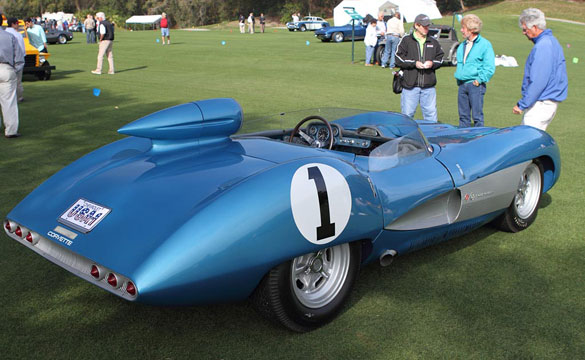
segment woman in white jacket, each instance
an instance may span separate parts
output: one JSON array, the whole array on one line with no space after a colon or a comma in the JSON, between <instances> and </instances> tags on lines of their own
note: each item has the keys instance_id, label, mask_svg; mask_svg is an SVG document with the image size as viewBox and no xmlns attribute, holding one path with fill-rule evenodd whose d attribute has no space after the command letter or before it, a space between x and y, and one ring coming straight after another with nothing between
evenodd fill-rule
<instances>
[{"instance_id":1,"label":"woman in white jacket","mask_svg":"<svg viewBox=\"0 0 585 360\"><path fill-rule=\"evenodd\" d=\"M366 48L366 57L365 66L373 66L371 62L374 52L374 50L378 40L376 30L376 20L374 19L370 21L367 27L365 36L364 41Z\"/></svg>"}]
</instances>

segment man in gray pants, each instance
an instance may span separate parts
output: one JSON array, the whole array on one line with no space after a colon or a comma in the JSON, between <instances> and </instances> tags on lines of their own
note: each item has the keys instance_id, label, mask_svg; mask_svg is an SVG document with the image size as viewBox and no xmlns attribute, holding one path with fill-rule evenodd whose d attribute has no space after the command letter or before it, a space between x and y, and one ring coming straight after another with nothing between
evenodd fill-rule
<instances>
[{"instance_id":1,"label":"man in gray pants","mask_svg":"<svg viewBox=\"0 0 585 360\"><path fill-rule=\"evenodd\" d=\"M18 128L19 123L18 114L17 96L16 92L17 86L17 77L16 68L20 67L24 62L24 55L14 36L0 28L0 106L2 110L2 117L4 122L6 138L14 138L19 137Z\"/></svg>"}]
</instances>

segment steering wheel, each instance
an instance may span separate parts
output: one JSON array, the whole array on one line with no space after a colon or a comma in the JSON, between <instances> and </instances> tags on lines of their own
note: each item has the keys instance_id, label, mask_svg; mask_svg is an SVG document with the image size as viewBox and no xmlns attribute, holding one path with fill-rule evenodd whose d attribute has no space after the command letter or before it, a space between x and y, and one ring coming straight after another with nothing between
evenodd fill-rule
<instances>
[{"instance_id":1,"label":"steering wheel","mask_svg":"<svg viewBox=\"0 0 585 360\"><path fill-rule=\"evenodd\" d=\"M321 143L315 140L300 129L302 125L310 120L318 120L322 122L326 125L329 132L329 139L328 149L332 149L334 142L333 132L330 124L325 118L316 115L312 115L305 118L298 123L292 131L290 135L289 142L292 143L294 138L297 133L311 146L324 147Z\"/></svg>"}]
</instances>

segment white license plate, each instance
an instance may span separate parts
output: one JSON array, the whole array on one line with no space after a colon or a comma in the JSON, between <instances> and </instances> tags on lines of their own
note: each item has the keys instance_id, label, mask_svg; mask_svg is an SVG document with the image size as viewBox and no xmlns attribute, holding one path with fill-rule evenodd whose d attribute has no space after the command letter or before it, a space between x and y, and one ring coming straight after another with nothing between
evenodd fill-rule
<instances>
[{"instance_id":1,"label":"white license plate","mask_svg":"<svg viewBox=\"0 0 585 360\"><path fill-rule=\"evenodd\" d=\"M84 199L79 199L68 209L61 215L58 221L70 227L83 233L88 233L111 212L111 209L106 207Z\"/></svg>"}]
</instances>

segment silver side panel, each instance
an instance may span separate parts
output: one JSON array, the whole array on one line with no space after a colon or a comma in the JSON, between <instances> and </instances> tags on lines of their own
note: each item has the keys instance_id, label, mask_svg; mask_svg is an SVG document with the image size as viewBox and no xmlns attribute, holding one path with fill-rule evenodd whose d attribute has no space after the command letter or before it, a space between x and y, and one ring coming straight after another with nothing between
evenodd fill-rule
<instances>
[{"instance_id":1,"label":"silver side panel","mask_svg":"<svg viewBox=\"0 0 585 360\"><path fill-rule=\"evenodd\" d=\"M529 161L507 168L480 179L479 179L460 187L462 204L460 214L457 221L463 221L506 208L511 204L518 189L522 174L531 161Z\"/></svg>"},{"instance_id":2,"label":"silver side panel","mask_svg":"<svg viewBox=\"0 0 585 360\"><path fill-rule=\"evenodd\" d=\"M456 220L460 210L461 200L460 192L457 190L453 190L428 201L405 214L387 226L386 229L391 230L411 230L429 228L452 223Z\"/></svg>"},{"instance_id":3,"label":"silver side panel","mask_svg":"<svg viewBox=\"0 0 585 360\"><path fill-rule=\"evenodd\" d=\"M471 219L500 210L507 208L513 200L518 188L523 171L532 162L528 161L523 163L507 168L469 183L461 187L430 200L405 214L387 226L386 230L414 230L434 227Z\"/></svg>"}]
</instances>

